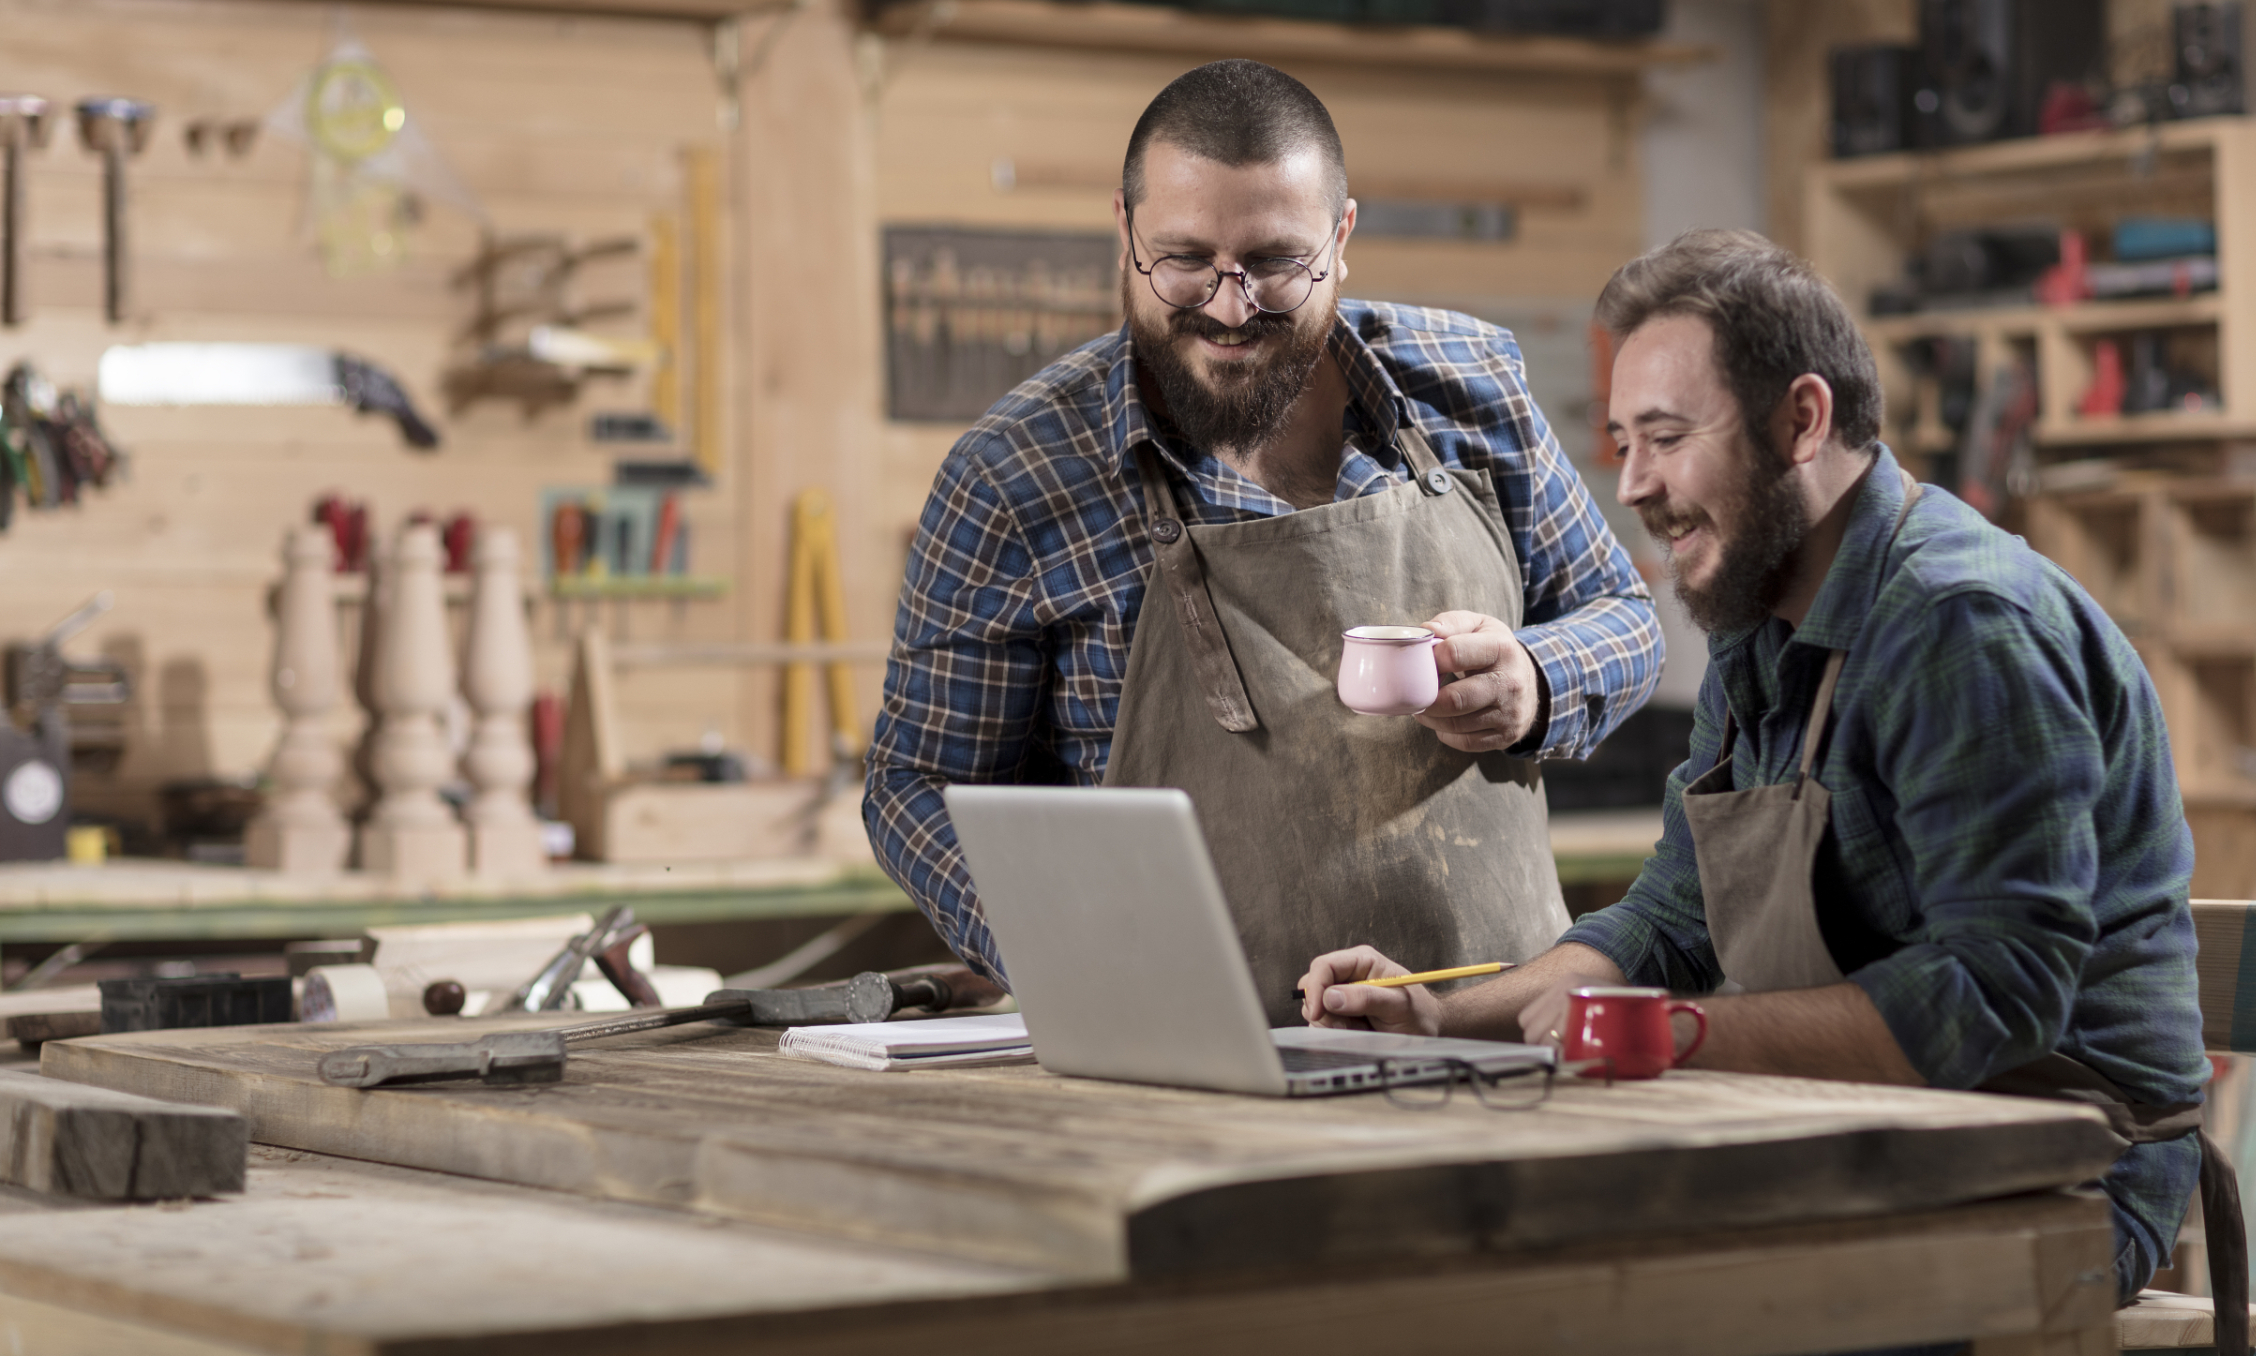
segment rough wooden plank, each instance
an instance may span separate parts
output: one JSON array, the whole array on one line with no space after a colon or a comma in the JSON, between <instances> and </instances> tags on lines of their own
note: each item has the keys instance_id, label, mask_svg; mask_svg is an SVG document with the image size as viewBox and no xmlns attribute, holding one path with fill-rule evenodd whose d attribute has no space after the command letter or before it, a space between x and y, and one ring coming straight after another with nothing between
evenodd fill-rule
<instances>
[{"instance_id":1,"label":"rough wooden plank","mask_svg":"<svg viewBox=\"0 0 2256 1356\"><path fill-rule=\"evenodd\" d=\"M2142 1291L2133 1304L2114 1314L2116 1346L2122 1350L2208 1348L2214 1346L2214 1302L2211 1298L2150 1289Z\"/></svg>"},{"instance_id":2,"label":"rough wooden plank","mask_svg":"<svg viewBox=\"0 0 2256 1356\"><path fill-rule=\"evenodd\" d=\"M16 1350L66 1356L97 1356L101 1353L132 1352L136 1356L239 1356L246 1349L233 1343L223 1344L125 1321L109 1315L82 1311L20 1295L0 1293L0 1331L6 1334Z\"/></svg>"},{"instance_id":3,"label":"rough wooden plank","mask_svg":"<svg viewBox=\"0 0 2256 1356\"><path fill-rule=\"evenodd\" d=\"M1542 1110L1499 1115L1466 1103L1438 1112L1406 1112L1375 1098L1275 1101L1048 1076L1028 1068L873 1075L778 1057L775 1032L681 1028L576 1051L563 1084L508 1089L459 1084L361 1092L320 1085L312 1069L322 1051L369 1042L448 1038L540 1020L222 1029L96 1037L46 1048L44 1071L79 1081L241 1110L267 1143L964 1253L1099 1278L1555 1245L1618 1230L1650 1232L1923 1209L2092 1180L2114 1153L2097 1114L2055 1102L1690 1072L1632 1086L1566 1082Z\"/></svg>"},{"instance_id":4,"label":"rough wooden plank","mask_svg":"<svg viewBox=\"0 0 2256 1356\"><path fill-rule=\"evenodd\" d=\"M66 1039L95 1034L101 1032L101 1017L99 1011L85 1011L31 1013L9 1016L6 1020L5 1033L8 1038L27 1046L37 1045L52 1039Z\"/></svg>"},{"instance_id":5,"label":"rough wooden plank","mask_svg":"<svg viewBox=\"0 0 2256 1356\"><path fill-rule=\"evenodd\" d=\"M2037 1252L2065 1247L2101 1267L2110 1236L2103 1202L2052 1195L1879 1221L1704 1232L1662 1240L1618 1237L1542 1252L1127 1285L1060 1285L1056 1278L622 1205L260 1148L243 1199L181 1211L107 1210L14 1214L0 1237L0 1289L83 1314L257 1350L402 1355L760 1350L770 1356L818 1356L955 1346L1008 1356L1018 1353L1326 1349L1345 1331L1416 1331L1421 1353L1521 1351L1747 1356L2045 1331ZM2087 1307L2105 1318L2106 1295Z\"/></svg>"},{"instance_id":6,"label":"rough wooden plank","mask_svg":"<svg viewBox=\"0 0 2256 1356\"><path fill-rule=\"evenodd\" d=\"M241 1115L211 1107L173 1104L102 1088L84 1086L18 1071L0 1070L0 1180L42 1192L110 1200L178 1198L242 1191L249 1129Z\"/></svg>"}]
</instances>

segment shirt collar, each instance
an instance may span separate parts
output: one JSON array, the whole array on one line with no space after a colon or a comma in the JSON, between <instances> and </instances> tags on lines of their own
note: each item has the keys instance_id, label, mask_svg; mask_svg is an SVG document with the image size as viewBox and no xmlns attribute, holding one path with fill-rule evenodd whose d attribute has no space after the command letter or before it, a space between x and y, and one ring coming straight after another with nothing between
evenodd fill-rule
<instances>
[{"instance_id":1,"label":"shirt collar","mask_svg":"<svg viewBox=\"0 0 2256 1356\"><path fill-rule=\"evenodd\" d=\"M1394 448L1397 431L1405 418L1406 399L1371 348L1349 322L1350 311L1361 313L1362 304L1343 299L1330 336L1331 353L1340 365L1348 386L1351 406L1358 411L1380 447ZM1133 460L1136 448L1147 441L1184 475L1191 474L1189 461L1161 428L1151 410L1143 403L1137 382L1132 334L1124 321L1117 349L1106 379L1107 420L1116 454L1123 466Z\"/></svg>"},{"instance_id":2,"label":"shirt collar","mask_svg":"<svg viewBox=\"0 0 2256 1356\"><path fill-rule=\"evenodd\" d=\"M1883 444L1858 489L1843 539L1806 617L1792 637L1793 642L1827 650L1852 648L1877 597L1906 492L1897 461Z\"/></svg>"}]
</instances>

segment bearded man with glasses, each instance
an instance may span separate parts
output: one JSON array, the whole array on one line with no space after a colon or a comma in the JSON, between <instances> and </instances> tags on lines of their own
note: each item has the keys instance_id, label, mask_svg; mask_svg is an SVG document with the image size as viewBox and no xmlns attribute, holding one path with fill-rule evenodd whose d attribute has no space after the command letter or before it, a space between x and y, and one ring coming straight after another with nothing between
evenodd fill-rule
<instances>
[{"instance_id":1,"label":"bearded man with glasses","mask_svg":"<svg viewBox=\"0 0 2256 1356\"><path fill-rule=\"evenodd\" d=\"M1461 314L1340 298L1355 219L1340 139L1324 106L1299 81L1254 61L1222 61L1188 72L1159 93L1131 134L1116 205L1126 325L1044 369L1003 399L957 443L938 474L912 549L867 783L864 815L880 860L968 964L1008 984L940 795L950 781L1175 786L1190 792L1272 1023L1295 1020L1292 983L1309 955L1363 942L1434 967L1535 956L1567 927L1548 843L1539 759L1583 757L1650 693L1661 663L1661 636L1648 594L1531 399L1511 335ZM1354 715L1333 690L1348 627L1423 625L1438 634L1439 698L1414 720Z\"/></svg>"}]
</instances>

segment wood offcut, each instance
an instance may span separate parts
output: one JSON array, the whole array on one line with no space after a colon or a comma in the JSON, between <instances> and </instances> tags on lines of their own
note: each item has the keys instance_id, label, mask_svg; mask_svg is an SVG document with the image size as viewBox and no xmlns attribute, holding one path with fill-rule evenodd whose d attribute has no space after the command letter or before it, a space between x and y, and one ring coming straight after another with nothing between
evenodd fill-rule
<instances>
[{"instance_id":1,"label":"wood offcut","mask_svg":"<svg viewBox=\"0 0 2256 1356\"><path fill-rule=\"evenodd\" d=\"M0 1068L0 1181L42 1192L105 1200L167 1199L241 1192L245 1187L249 1124L238 1113L213 1107L177 1104Z\"/></svg>"}]
</instances>

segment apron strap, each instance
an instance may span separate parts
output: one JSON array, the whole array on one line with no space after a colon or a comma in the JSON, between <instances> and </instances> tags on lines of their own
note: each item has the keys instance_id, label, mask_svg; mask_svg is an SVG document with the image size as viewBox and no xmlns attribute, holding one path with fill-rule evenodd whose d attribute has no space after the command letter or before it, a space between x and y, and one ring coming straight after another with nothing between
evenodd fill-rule
<instances>
[{"instance_id":1,"label":"apron strap","mask_svg":"<svg viewBox=\"0 0 2256 1356\"><path fill-rule=\"evenodd\" d=\"M1804 745L1794 788L1789 798L1798 801L1803 786L1813 773L1838 680L1846 658L1847 651L1835 649L1829 652L1804 736Z\"/></svg>"},{"instance_id":2,"label":"apron strap","mask_svg":"<svg viewBox=\"0 0 2256 1356\"><path fill-rule=\"evenodd\" d=\"M1138 444L1136 454L1143 484L1148 535L1158 564L1149 587L1164 586L1183 631L1197 677L1213 716L1222 729L1244 734L1260 726L1212 601L1201 560L1161 463L1148 442Z\"/></svg>"},{"instance_id":3,"label":"apron strap","mask_svg":"<svg viewBox=\"0 0 2256 1356\"><path fill-rule=\"evenodd\" d=\"M2204 1130L2198 1132L2201 1149L2199 1186L2214 1308L2213 1344L2218 1352L2246 1353L2250 1347L2249 1296L2250 1277L2244 1219L2236 1169L2228 1156Z\"/></svg>"},{"instance_id":4,"label":"apron strap","mask_svg":"<svg viewBox=\"0 0 2256 1356\"><path fill-rule=\"evenodd\" d=\"M2205 1131L2203 1104L2150 1105L2132 1102L2119 1086L2084 1062L2056 1051L1985 1081L1976 1091L2072 1102L2094 1106L2106 1113L2112 1131L2130 1145L2160 1142L2196 1135L2201 1154L2198 1184L2215 1315L2214 1350L2245 1354L2249 1349L2249 1270L2245 1224L2234 1162Z\"/></svg>"}]
</instances>

